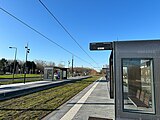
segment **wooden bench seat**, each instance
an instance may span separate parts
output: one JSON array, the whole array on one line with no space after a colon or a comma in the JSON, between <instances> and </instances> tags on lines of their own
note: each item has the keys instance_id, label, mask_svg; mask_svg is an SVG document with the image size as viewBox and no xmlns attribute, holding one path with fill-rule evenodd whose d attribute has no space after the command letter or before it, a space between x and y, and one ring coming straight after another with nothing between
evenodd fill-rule
<instances>
[{"instance_id":1,"label":"wooden bench seat","mask_svg":"<svg viewBox=\"0 0 160 120\"><path fill-rule=\"evenodd\" d=\"M139 99L135 97L131 97L131 96L127 98L137 107L148 107L146 104Z\"/></svg>"},{"instance_id":2,"label":"wooden bench seat","mask_svg":"<svg viewBox=\"0 0 160 120\"><path fill-rule=\"evenodd\" d=\"M146 92L145 94L144 91L137 90L136 96L129 96L128 99L137 107L147 107L148 109L149 105L149 96Z\"/></svg>"}]
</instances>

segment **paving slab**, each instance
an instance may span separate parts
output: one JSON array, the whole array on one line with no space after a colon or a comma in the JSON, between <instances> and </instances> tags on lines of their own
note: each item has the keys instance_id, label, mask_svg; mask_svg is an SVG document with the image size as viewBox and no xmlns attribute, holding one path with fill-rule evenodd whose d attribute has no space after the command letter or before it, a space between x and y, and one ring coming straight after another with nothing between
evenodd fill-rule
<instances>
[{"instance_id":1,"label":"paving slab","mask_svg":"<svg viewBox=\"0 0 160 120\"><path fill-rule=\"evenodd\" d=\"M109 92L109 82L107 81L103 78L99 79L101 80L97 80L97 81L90 85L74 97L56 110L57 111L54 111L43 119L44 120L79 120L98 119L105 119L103 120L110 119L115 119L114 104L114 100L112 99L110 99Z\"/></svg>"}]
</instances>

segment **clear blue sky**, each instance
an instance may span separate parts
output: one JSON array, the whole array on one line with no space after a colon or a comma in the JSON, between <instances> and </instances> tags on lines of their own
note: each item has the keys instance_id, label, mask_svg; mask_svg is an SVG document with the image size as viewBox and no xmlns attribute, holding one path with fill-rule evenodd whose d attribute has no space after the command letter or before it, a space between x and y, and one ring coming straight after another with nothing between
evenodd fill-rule
<instances>
[{"instance_id":1,"label":"clear blue sky","mask_svg":"<svg viewBox=\"0 0 160 120\"><path fill-rule=\"evenodd\" d=\"M160 0L41 0L46 5L68 30L76 39L77 41L92 58L98 63L101 68L103 64L108 64L108 60L110 52L108 51L93 51L95 52L89 50L89 42L111 42L117 40L133 40L152 39L156 39L160 38ZM24 60L25 58L25 51L24 46L28 43L31 50L28 57L29 60L35 60L35 59L48 61L52 61L58 64L64 60L67 67L67 61L72 59L71 55L45 39L25 26L14 19L2 11L0 9L0 58L13 59L14 55L14 50L7 48L10 46L16 46L18 49L17 59ZM50 15L46 11L39 2L38 0L0 0L0 6L25 22L65 48L83 59L84 59L96 67L97 66L75 43L64 31ZM91 67L90 65L82 61L75 57L75 66L84 66Z\"/></svg>"}]
</instances>

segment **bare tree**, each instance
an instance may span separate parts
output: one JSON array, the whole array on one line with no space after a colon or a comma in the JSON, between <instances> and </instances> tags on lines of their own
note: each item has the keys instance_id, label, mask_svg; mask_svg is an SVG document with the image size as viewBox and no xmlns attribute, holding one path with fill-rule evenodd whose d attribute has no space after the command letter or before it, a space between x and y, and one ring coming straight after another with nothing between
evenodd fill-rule
<instances>
[{"instance_id":1,"label":"bare tree","mask_svg":"<svg viewBox=\"0 0 160 120\"><path fill-rule=\"evenodd\" d=\"M51 61L45 63L47 64L45 65L50 66L55 66L55 63Z\"/></svg>"},{"instance_id":2,"label":"bare tree","mask_svg":"<svg viewBox=\"0 0 160 120\"><path fill-rule=\"evenodd\" d=\"M60 63L59 62L58 67L62 67L63 69L64 65Z\"/></svg>"}]
</instances>

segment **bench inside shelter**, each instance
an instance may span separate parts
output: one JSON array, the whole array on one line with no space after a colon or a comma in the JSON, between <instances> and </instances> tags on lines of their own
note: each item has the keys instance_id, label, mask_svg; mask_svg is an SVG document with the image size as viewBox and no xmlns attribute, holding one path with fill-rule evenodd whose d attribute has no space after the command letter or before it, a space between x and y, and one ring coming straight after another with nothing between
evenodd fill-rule
<instances>
[{"instance_id":1,"label":"bench inside shelter","mask_svg":"<svg viewBox=\"0 0 160 120\"><path fill-rule=\"evenodd\" d=\"M148 93L146 93L143 91L137 90L136 96L129 96L128 99L137 107L147 107L148 109L149 105L149 98L150 98Z\"/></svg>"}]
</instances>

